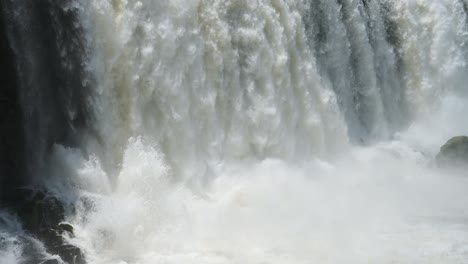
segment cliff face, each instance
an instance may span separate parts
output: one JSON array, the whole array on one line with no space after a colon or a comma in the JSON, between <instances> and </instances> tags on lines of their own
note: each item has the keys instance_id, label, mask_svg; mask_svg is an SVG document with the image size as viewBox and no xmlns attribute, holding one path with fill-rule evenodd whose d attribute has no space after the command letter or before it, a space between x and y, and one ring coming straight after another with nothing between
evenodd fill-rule
<instances>
[{"instance_id":1,"label":"cliff face","mask_svg":"<svg viewBox=\"0 0 468 264\"><path fill-rule=\"evenodd\" d=\"M19 200L20 196L17 188L25 184L23 156L22 151L23 147L22 142L23 133L22 128L22 114L20 104L16 67L13 50L10 46L7 35L7 20L3 8L0 11L0 93L0 204L11 204L15 203ZM0 7L3 7L3 1L0 1Z\"/></svg>"},{"instance_id":2,"label":"cliff face","mask_svg":"<svg viewBox=\"0 0 468 264\"><path fill-rule=\"evenodd\" d=\"M65 204L42 184L46 176L52 145L57 144L79 148L80 136L85 134L89 124L88 119L87 95L91 84L85 65L86 57L86 43L79 19L79 8L70 5L73 1L65 0L0 0L0 209L7 208L17 217L25 231L42 242L48 252L54 255L58 255L67 263L85 263L80 249L68 244L63 238L62 222L65 217ZM32 249L23 251L25 263L41 263L45 260L39 249Z\"/></svg>"},{"instance_id":3,"label":"cliff face","mask_svg":"<svg viewBox=\"0 0 468 264\"><path fill-rule=\"evenodd\" d=\"M15 58L19 100L21 105L22 115L23 136L27 181L35 184L38 178L44 177L42 172L53 144L60 144L66 146L78 147L81 138L88 126L88 105L87 95L92 82L88 74L86 66L87 56L87 44L83 28L80 21L80 4L69 0L27 0L23 1L7 0L0 0L3 4L4 16L8 20L7 29L8 39Z\"/></svg>"},{"instance_id":4,"label":"cliff face","mask_svg":"<svg viewBox=\"0 0 468 264\"><path fill-rule=\"evenodd\" d=\"M93 80L86 67L87 55L87 44L83 28L80 22L80 8L75 2L67 0L27 0L23 1L7 0L0 0L0 108L0 198L3 203L11 204L22 199L16 190L21 186L37 184L44 175L51 149L54 144L60 144L64 146L79 147L82 135L86 134L90 122L89 117L88 96Z\"/></svg>"}]
</instances>

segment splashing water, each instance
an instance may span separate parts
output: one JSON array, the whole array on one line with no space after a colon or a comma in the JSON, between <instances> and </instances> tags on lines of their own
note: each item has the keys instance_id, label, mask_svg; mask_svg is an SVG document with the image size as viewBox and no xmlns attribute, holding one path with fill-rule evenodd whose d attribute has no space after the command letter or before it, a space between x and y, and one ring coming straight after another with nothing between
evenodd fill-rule
<instances>
[{"instance_id":1,"label":"splashing water","mask_svg":"<svg viewBox=\"0 0 468 264\"><path fill-rule=\"evenodd\" d=\"M85 192L84 196L93 201L91 206L82 206L75 221L80 231L76 242L86 249L91 263L461 263L468 258L467 199L467 179L435 170L430 161L442 142L452 134L468 132L460 122L467 104L463 96L465 76L466 14L460 12L461 2L392 2L324 1L202 1L113 1L93 1L89 7L96 45L96 61L91 62L100 79L96 110L101 119L97 123L104 139L103 169L120 164L118 171L108 177L113 190L104 194ZM368 147L347 147L348 138L374 141L384 139L409 121L412 126L396 135L396 140ZM312 34L325 30L323 40ZM396 28L392 36L387 35L391 24Z\"/></svg>"},{"instance_id":2,"label":"splashing water","mask_svg":"<svg viewBox=\"0 0 468 264\"><path fill-rule=\"evenodd\" d=\"M87 46L93 47L84 63L95 83L90 102L94 120L80 147L53 146L43 184L66 200L76 202L75 212L66 218L75 225L76 236L69 240L83 249L89 263L230 263L465 263L468 259L468 180L462 172L450 172L437 168L432 161L440 146L451 136L468 133L468 124L462 121L468 110L467 67L468 20L465 1L445 0L440 1L274 0L212 0L162 1L93 0L77 5ZM6 239L7 255L0 254L0 259L13 263L18 254Z\"/></svg>"}]
</instances>

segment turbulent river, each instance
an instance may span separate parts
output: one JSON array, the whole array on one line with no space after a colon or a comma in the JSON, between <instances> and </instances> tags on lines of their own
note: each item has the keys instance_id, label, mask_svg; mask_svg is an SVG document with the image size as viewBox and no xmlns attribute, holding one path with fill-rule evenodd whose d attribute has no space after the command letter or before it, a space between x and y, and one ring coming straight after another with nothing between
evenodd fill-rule
<instances>
[{"instance_id":1,"label":"turbulent river","mask_svg":"<svg viewBox=\"0 0 468 264\"><path fill-rule=\"evenodd\" d=\"M468 262L468 179L461 171L439 169L432 160L449 137L468 133L468 0L460 0L53 0L29 1L6 0L1 4L8 24L8 37L17 58L21 104L23 108L28 184L37 188L45 188L73 207L66 215L66 220L74 225L76 235L66 239L83 250L87 262L98 264L233 264L408 263L460 264ZM15 238L25 232L12 213L0 212L0 264L21 263L21 257L28 249Z\"/></svg>"}]
</instances>

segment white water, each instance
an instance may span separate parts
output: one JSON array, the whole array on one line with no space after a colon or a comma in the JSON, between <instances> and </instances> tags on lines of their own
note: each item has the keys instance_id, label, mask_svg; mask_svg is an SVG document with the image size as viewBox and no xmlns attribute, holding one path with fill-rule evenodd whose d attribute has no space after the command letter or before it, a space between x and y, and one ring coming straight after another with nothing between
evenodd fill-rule
<instances>
[{"instance_id":1,"label":"white water","mask_svg":"<svg viewBox=\"0 0 468 264\"><path fill-rule=\"evenodd\" d=\"M84 147L89 157L78 150L55 146L51 159L51 176L45 184L68 200L78 200L77 213L67 219L76 225L77 237L71 241L83 248L89 263L437 263L465 263L468 259L468 179L453 172L438 170L431 162L440 145L453 135L468 134L468 123L462 121L468 112L467 89L466 46L468 38L467 18L460 0L369 1L367 16L362 1L343 0L343 7L334 1L242 0L129 1L123 0L93 0L80 5L89 43L96 48L88 67L95 73L98 86L93 97L93 110L96 116L94 132ZM391 19L398 29L399 47L395 47L385 39L384 19ZM325 42L320 43L315 34L320 26L329 32ZM322 21L307 20L321 10ZM371 143L368 147L358 147L349 141ZM391 7L384 18L383 5Z\"/></svg>"},{"instance_id":2,"label":"white water","mask_svg":"<svg viewBox=\"0 0 468 264\"><path fill-rule=\"evenodd\" d=\"M21 234L22 232L21 228L15 218L6 212L0 211L0 225L1 229L0 234L0 259L3 263L8 264L12 264L16 263L20 258L22 252L22 248L17 240L17 236Z\"/></svg>"},{"instance_id":3,"label":"white water","mask_svg":"<svg viewBox=\"0 0 468 264\"><path fill-rule=\"evenodd\" d=\"M71 220L79 226L79 236L74 242L86 249L88 260L92 263L464 263L468 257L467 193L468 179L462 175L453 175L433 169L428 158L400 141L379 144L371 148L356 148L345 158L329 163L314 159L300 164L273 159L234 163L221 163L213 169L215 177L201 193L187 186L172 182L172 173L157 150L140 139L130 141L125 153L116 189L109 195L97 195L84 192L83 205L93 201L93 206L82 206L77 218ZM413 138L412 130L437 129L425 122L401 136L405 138ZM83 179L89 177L89 162L82 161L81 167L72 169L82 172ZM427 136L411 142L415 145L427 146ZM95 167L96 174L102 174L101 169Z\"/></svg>"},{"instance_id":4,"label":"white water","mask_svg":"<svg viewBox=\"0 0 468 264\"><path fill-rule=\"evenodd\" d=\"M61 259L57 256L50 255L46 252L42 243L33 237L32 237L23 230L20 223L16 217L7 211L1 210L0 213L0 262L4 264L31 263L38 262L30 257L31 251L37 251L37 256L38 256L44 259Z\"/></svg>"}]
</instances>

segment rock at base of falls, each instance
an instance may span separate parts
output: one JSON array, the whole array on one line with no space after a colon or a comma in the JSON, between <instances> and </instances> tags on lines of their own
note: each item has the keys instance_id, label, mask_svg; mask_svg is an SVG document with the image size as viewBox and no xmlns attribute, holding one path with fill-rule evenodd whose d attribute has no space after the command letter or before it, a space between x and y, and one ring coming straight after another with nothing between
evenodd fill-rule
<instances>
[{"instance_id":1,"label":"rock at base of falls","mask_svg":"<svg viewBox=\"0 0 468 264\"><path fill-rule=\"evenodd\" d=\"M17 213L19 218L22 222L24 229L43 243L46 248L48 253L59 256L65 263L74 264L85 264L86 262L81 249L73 245L68 244L63 237L65 233L73 237L73 225L63 222L65 215L65 206L60 200L53 196L43 192L25 191L25 202L19 206Z\"/></svg>"},{"instance_id":2,"label":"rock at base of falls","mask_svg":"<svg viewBox=\"0 0 468 264\"><path fill-rule=\"evenodd\" d=\"M436 162L439 167L462 166L468 166L468 136L459 136L451 138L446 144L441 147L439 153L436 157Z\"/></svg>"},{"instance_id":3,"label":"rock at base of falls","mask_svg":"<svg viewBox=\"0 0 468 264\"><path fill-rule=\"evenodd\" d=\"M60 262L56 259L49 259L51 260L47 260L41 263L42 264L60 264Z\"/></svg>"}]
</instances>

